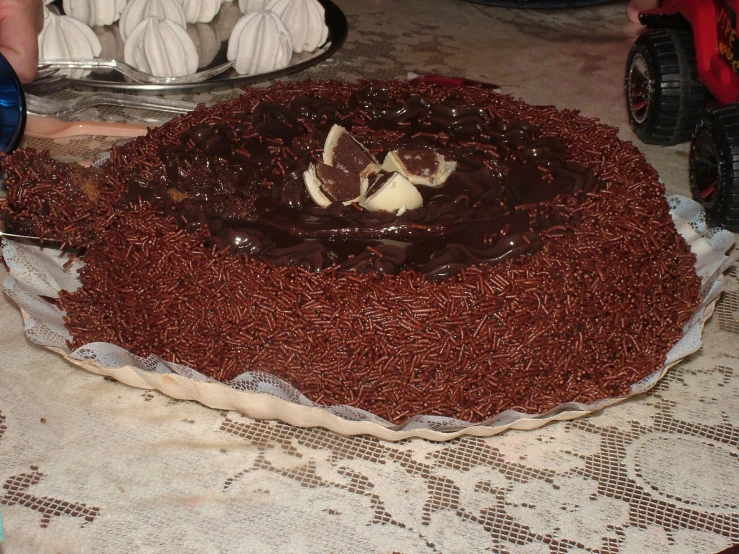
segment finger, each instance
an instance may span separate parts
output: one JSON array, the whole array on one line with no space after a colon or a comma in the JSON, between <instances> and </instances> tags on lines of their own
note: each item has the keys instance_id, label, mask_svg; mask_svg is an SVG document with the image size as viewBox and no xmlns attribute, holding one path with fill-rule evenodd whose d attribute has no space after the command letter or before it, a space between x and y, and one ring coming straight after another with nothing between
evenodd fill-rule
<instances>
[{"instance_id":1,"label":"finger","mask_svg":"<svg viewBox=\"0 0 739 554\"><path fill-rule=\"evenodd\" d=\"M22 82L29 82L33 80L36 74L38 57L38 32L43 25L43 5L41 0L0 0L0 50L14 69Z\"/></svg>"}]
</instances>

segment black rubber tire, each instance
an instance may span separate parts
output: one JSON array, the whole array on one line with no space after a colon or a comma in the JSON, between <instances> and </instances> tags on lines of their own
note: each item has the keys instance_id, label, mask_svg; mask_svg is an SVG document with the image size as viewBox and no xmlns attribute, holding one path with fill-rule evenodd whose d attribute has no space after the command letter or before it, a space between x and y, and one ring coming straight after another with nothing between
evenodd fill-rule
<instances>
[{"instance_id":1,"label":"black rubber tire","mask_svg":"<svg viewBox=\"0 0 739 554\"><path fill-rule=\"evenodd\" d=\"M710 221L734 232L739 232L739 103L708 111L697 127L691 144L690 159L690 184L692 197L704 206Z\"/></svg>"},{"instance_id":2,"label":"black rubber tire","mask_svg":"<svg viewBox=\"0 0 739 554\"><path fill-rule=\"evenodd\" d=\"M671 145L689 141L705 107L708 94L703 84L698 80L692 34L690 29L657 29L646 32L635 41L628 56L625 78L626 102L630 125L638 137L646 144Z\"/></svg>"}]
</instances>

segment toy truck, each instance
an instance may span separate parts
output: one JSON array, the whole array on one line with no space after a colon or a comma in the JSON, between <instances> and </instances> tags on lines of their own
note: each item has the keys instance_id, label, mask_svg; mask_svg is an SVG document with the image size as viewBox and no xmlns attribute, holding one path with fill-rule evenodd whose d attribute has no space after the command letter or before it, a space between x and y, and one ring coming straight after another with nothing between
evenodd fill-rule
<instances>
[{"instance_id":1,"label":"toy truck","mask_svg":"<svg viewBox=\"0 0 739 554\"><path fill-rule=\"evenodd\" d=\"M670 145L692 140L689 159L690 186L693 197L703 205L710 220L734 232L739 232L739 41L737 37L737 16L739 0L664 0L658 8L640 12L640 22L649 29L635 41L628 58L625 76L626 101L631 128L644 143Z\"/></svg>"}]
</instances>

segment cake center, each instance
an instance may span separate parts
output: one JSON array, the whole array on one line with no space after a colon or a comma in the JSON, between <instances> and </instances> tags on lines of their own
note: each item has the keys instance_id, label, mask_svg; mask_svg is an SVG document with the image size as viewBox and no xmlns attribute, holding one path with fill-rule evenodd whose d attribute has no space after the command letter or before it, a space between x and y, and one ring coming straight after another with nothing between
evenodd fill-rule
<instances>
[{"instance_id":1,"label":"cake center","mask_svg":"<svg viewBox=\"0 0 739 554\"><path fill-rule=\"evenodd\" d=\"M536 126L522 121L505 122L487 114L482 107L464 104L452 93L443 101L434 103L418 95L398 99L370 86L354 93L347 104L332 98L295 97L289 105L261 101L251 112L213 124L204 123L180 134L177 140L161 145L158 153L163 169L151 178L140 178L130 194L165 206L168 211L209 226L213 244L283 264L285 248L294 253L292 260L317 272L336 263L344 270L364 270L365 264L352 262L356 257L379 256L387 246L402 250L399 264L382 263L383 272L395 273L406 267L423 272L433 279L444 279L475 263L494 264L538 249L540 232L562 223L556 199L576 198L598 186L591 171L569 161L569 151L558 138L543 136ZM303 250L311 252L310 260L301 258Z\"/></svg>"}]
</instances>

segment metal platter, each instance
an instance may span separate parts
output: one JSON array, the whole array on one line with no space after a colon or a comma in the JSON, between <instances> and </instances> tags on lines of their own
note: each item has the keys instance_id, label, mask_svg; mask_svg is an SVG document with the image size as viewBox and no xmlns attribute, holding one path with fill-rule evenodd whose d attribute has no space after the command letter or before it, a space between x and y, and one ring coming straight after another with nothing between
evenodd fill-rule
<instances>
[{"instance_id":1,"label":"metal platter","mask_svg":"<svg viewBox=\"0 0 739 554\"><path fill-rule=\"evenodd\" d=\"M215 88L243 86L276 79L305 70L316 65L335 54L342 46L348 34L348 22L342 10L329 0L319 0L325 10L325 20L328 27L328 38L325 44L312 52L298 54L294 54L289 66L279 70L256 75L240 75L233 69L216 76L205 82L193 84L147 84L130 82L117 72L108 70L94 71L84 78L68 80L70 86L77 87L138 91L201 91ZM224 2L217 16L209 23L187 24L187 31L193 40L200 56L199 72L226 62L227 43L233 27L242 15L237 2ZM103 47L100 57L122 60L124 43L120 36L117 23L109 26L97 26L93 28ZM48 7L60 14L64 14L61 0L57 0Z\"/></svg>"}]
</instances>

